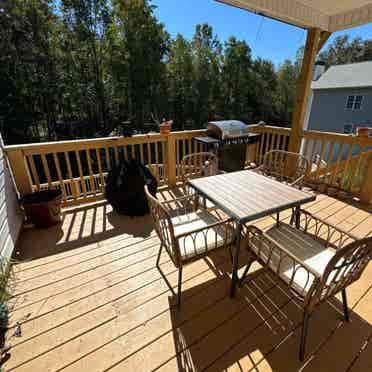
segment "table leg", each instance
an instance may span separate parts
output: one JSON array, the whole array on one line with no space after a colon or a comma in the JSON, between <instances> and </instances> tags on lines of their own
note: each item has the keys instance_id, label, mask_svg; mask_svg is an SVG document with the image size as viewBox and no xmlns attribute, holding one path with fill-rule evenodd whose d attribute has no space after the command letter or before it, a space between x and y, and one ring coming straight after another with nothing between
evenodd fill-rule
<instances>
[{"instance_id":1,"label":"table leg","mask_svg":"<svg viewBox=\"0 0 372 372\"><path fill-rule=\"evenodd\" d=\"M296 207L295 210L295 225L297 229L300 227L300 207Z\"/></svg>"},{"instance_id":2,"label":"table leg","mask_svg":"<svg viewBox=\"0 0 372 372\"><path fill-rule=\"evenodd\" d=\"M235 295L236 287L238 280L238 275L239 255L240 249L241 231L242 227L240 223L239 223L237 227L237 234L236 243L233 260L232 277L231 287L230 292L230 296L232 299Z\"/></svg>"}]
</instances>

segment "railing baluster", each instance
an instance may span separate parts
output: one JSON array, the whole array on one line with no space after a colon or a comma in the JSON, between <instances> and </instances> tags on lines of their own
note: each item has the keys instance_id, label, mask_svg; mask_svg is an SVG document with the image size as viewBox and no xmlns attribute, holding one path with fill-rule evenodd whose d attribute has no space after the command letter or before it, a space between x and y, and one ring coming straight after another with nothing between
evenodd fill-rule
<instances>
[{"instance_id":1,"label":"railing baluster","mask_svg":"<svg viewBox=\"0 0 372 372\"><path fill-rule=\"evenodd\" d=\"M109 147L105 147L105 151L106 161L107 171L109 172L111 169L111 163L110 154Z\"/></svg>"},{"instance_id":2,"label":"railing baluster","mask_svg":"<svg viewBox=\"0 0 372 372\"><path fill-rule=\"evenodd\" d=\"M304 144L303 155L306 159L307 157L307 156L309 145L310 139L308 137L304 137Z\"/></svg>"},{"instance_id":3,"label":"railing baluster","mask_svg":"<svg viewBox=\"0 0 372 372\"><path fill-rule=\"evenodd\" d=\"M99 174L101 182L101 188L100 186L101 192L104 192L105 182L104 175L103 175L101 159L100 154L100 149L98 148L95 149L96 152L97 162Z\"/></svg>"},{"instance_id":4,"label":"railing baluster","mask_svg":"<svg viewBox=\"0 0 372 372\"><path fill-rule=\"evenodd\" d=\"M326 168L327 170L325 174L326 178L328 179L329 176L328 175L330 166L332 166L333 162L332 164L334 149L335 142L334 144L333 140L330 144L330 147L328 155L326 162L327 162Z\"/></svg>"},{"instance_id":5,"label":"railing baluster","mask_svg":"<svg viewBox=\"0 0 372 372\"><path fill-rule=\"evenodd\" d=\"M165 141L164 141L162 142L161 143L161 156L163 167L163 175L166 181L170 180L169 179L168 168L168 162L166 145L167 145Z\"/></svg>"},{"instance_id":6,"label":"railing baluster","mask_svg":"<svg viewBox=\"0 0 372 372\"><path fill-rule=\"evenodd\" d=\"M272 133L271 136L270 146L270 150L268 151L272 151L274 148L275 141L276 139L276 134Z\"/></svg>"},{"instance_id":7,"label":"railing baluster","mask_svg":"<svg viewBox=\"0 0 372 372\"><path fill-rule=\"evenodd\" d=\"M155 147L155 161L158 167L159 163L159 145L158 147L159 143L157 142L154 143Z\"/></svg>"},{"instance_id":8,"label":"railing baluster","mask_svg":"<svg viewBox=\"0 0 372 372\"><path fill-rule=\"evenodd\" d=\"M337 175L340 164L342 157L343 149L344 145L345 144L341 143L338 145L340 146L338 152L337 151L337 156L334 171L332 175L330 184L334 186L336 181L337 181Z\"/></svg>"},{"instance_id":9,"label":"railing baluster","mask_svg":"<svg viewBox=\"0 0 372 372\"><path fill-rule=\"evenodd\" d=\"M314 138L313 140L313 144L310 159L309 157L310 167L312 171L312 169L314 164L314 160L316 153L316 151L318 147L318 140ZM313 173L313 177L314 179L314 175Z\"/></svg>"},{"instance_id":10,"label":"railing baluster","mask_svg":"<svg viewBox=\"0 0 372 372\"><path fill-rule=\"evenodd\" d=\"M43 152L43 154L41 154L42 163L43 167L46 177L48 185L48 187L51 189L53 186L51 176L50 174L49 165L46 158L46 156Z\"/></svg>"},{"instance_id":11,"label":"railing baluster","mask_svg":"<svg viewBox=\"0 0 372 372\"><path fill-rule=\"evenodd\" d=\"M63 194L63 199L66 200L67 196L67 191L66 193L65 185L63 181L63 178L58 157L58 153L53 152L53 158L55 165L57 173L59 183L60 183L61 190Z\"/></svg>"},{"instance_id":12,"label":"railing baluster","mask_svg":"<svg viewBox=\"0 0 372 372\"><path fill-rule=\"evenodd\" d=\"M80 178L80 185L85 198L87 195L87 191L86 187L85 180L82 167L81 162L79 151L80 150L75 150L75 154L77 162L78 170Z\"/></svg>"},{"instance_id":13,"label":"railing baluster","mask_svg":"<svg viewBox=\"0 0 372 372\"><path fill-rule=\"evenodd\" d=\"M151 147L151 143L149 142L147 142L147 164L150 165L152 164L152 160Z\"/></svg>"},{"instance_id":14,"label":"railing baluster","mask_svg":"<svg viewBox=\"0 0 372 372\"><path fill-rule=\"evenodd\" d=\"M97 192L95 182L95 180L92 167L90 154L90 150L88 149L85 150L86 154L87 160L88 165L89 177L91 188L91 192L92 190L95 197Z\"/></svg>"},{"instance_id":15,"label":"railing baluster","mask_svg":"<svg viewBox=\"0 0 372 372\"><path fill-rule=\"evenodd\" d=\"M319 179L321 169L320 167L323 157L325 149L326 143L325 139L321 144L321 147L317 163L316 178L317 179Z\"/></svg>"},{"instance_id":16,"label":"railing baluster","mask_svg":"<svg viewBox=\"0 0 372 372\"><path fill-rule=\"evenodd\" d=\"M179 177L179 173L180 157L180 140L175 139L175 148L176 170L176 174L177 178Z\"/></svg>"},{"instance_id":17,"label":"railing baluster","mask_svg":"<svg viewBox=\"0 0 372 372\"><path fill-rule=\"evenodd\" d=\"M368 151L368 146L363 147L365 148L360 147L360 153L358 157L357 163L353 166L351 167L351 171L349 189L351 192L355 189L357 185L356 184L357 180L360 179L360 174L363 162L367 157L366 158L366 154Z\"/></svg>"},{"instance_id":18,"label":"railing baluster","mask_svg":"<svg viewBox=\"0 0 372 372\"><path fill-rule=\"evenodd\" d=\"M141 163L144 163L144 155L143 144L141 143L139 144L140 154L140 159Z\"/></svg>"},{"instance_id":19,"label":"railing baluster","mask_svg":"<svg viewBox=\"0 0 372 372\"><path fill-rule=\"evenodd\" d=\"M34 179L36 188L37 191L41 190L40 189L40 181L37 170L36 169L35 163L34 161L33 154L32 154L27 157L29 162L31 174L33 179Z\"/></svg>"},{"instance_id":20,"label":"railing baluster","mask_svg":"<svg viewBox=\"0 0 372 372\"><path fill-rule=\"evenodd\" d=\"M114 166L117 166L119 163L119 158L117 145L116 144L113 146L114 152Z\"/></svg>"},{"instance_id":21,"label":"railing baluster","mask_svg":"<svg viewBox=\"0 0 372 372\"><path fill-rule=\"evenodd\" d=\"M266 133L265 146L265 153L262 155L265 155L269 150L269 146L271 137L270 133Z\"/></svg>"},{"instance_id":22,"label":"railing baluster","mask_svg":"<svg viewBox=\"0 0 372 372\"><path fill-rule=\"evenodd\" d=\"M345 163L344 170L342 174L341 181L341 186L346 185L350 182L350 178L348 181L348 175L349 177L351 176L349 167L353 149L353 143L349 143L349 148L347 154Z\"/></svg>"},{"instance_id":23,"label":"railing baluster","mask_svg":"<svg viewBox=\"0 0 372 372\"><path fill-rule=\"evenodd\" d=\"M66 163L67 171L70 182L72 193L75 198L76 198L79 196L80 192L78 189L77 183L75 182L72 171L71 164L68 152L64 152L64 155Z\"/></svg>"},{"instance_id":24,"label":"railing baluster","mask_svg":"<svg viewBox=\"0 0 372 372\"><path fill-rule=\"evenodd\" d=\"M124 160L128 161L129 160L128 155L127 144L124 144L123 147Z\"/></svg>"}]
</instances>

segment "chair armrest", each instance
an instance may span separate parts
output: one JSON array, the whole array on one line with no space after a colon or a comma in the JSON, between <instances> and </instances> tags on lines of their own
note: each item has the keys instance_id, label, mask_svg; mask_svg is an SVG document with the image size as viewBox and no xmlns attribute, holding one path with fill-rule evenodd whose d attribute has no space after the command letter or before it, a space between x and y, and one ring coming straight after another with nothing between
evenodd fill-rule
<instances>
[{"instance_id":1,"label":"chair armrest","mask_svg":"<svg viewBox=\"0 0 372 372\"><path fill-rule=\"evenodd\" d=\"M250 171L258 173L264 170L265 169L265 165L263 164L259 165L258 167L251 169L250 170Z\"/></svg>"},{"instance_id":2,"label":"chair armrest","mask_svg":"<svg viewBox=\"0 0 372 372\"><path fill-rule=\"evenodd\" d=\"M186 195L186 196L164 201L161 202L162 206L166 208L168 212L171 216L178 216L190 213L195 212L198 207L198 203L196 202L195 201L195 195Z\"/></svg>"},{"instance_id":3,"label":"chair armrest","mask_svg":"<svg viewBox=\"0 0 372 372\"><path fill-rule=\"evenodd\" d=\"M177 238L183 238L193 234L196 234L204 231L213 228L227 224L231 224L231 227L233 227L233 220L232 218L228 218L220 221L215 222L201 228L186 232L186 233L181 234L174 236Z\"/></svg>"},{"instance_id":4,"label":"chair armrest","mask_svg":"<svg viewBox=\"0 0 372 372\"><path fill-rule=\"evenodd\" d=\"M291 183L290 186L295 186L300 185L303 181L305 177L305 175L303 175L301 176Z\"/></svg>"},{"instance_id":5,"label":"chair armrest","mask_svg":"<svg viewBox=\"0 0 372 372\"><path fill-rule=\"evenodd\" d=\"M347 243L351 243L347 240L355 241L359 239L350 233L320 218L315 216L309 212L302 209L300 209L300 227L304 232L308 233L325 242L326 246L330 245L337 249L341 249ZM337 238L337 234L339 238L332 242L332 238ZM309 232L310 227L313 231Z\"/></svg>"},{"instance_id":6,"label":"chair armrest","mask_svg":"<svg viewBox=\"0 0 372 372\"><path fill-rule=\"evenodd\" d=\"M185 195L187 196L183 196L178 198L162 201L161 202L162 205L167 205L171 203L183 201L189 199L190 199L194 196L192 195Z\"/></svg>"}]
</instances>

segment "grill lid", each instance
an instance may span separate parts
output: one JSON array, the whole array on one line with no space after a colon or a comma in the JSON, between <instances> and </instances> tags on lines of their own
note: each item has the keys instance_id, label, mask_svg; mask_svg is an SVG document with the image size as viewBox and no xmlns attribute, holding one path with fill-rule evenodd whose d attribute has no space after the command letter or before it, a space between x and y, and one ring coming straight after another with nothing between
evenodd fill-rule
<instances>
[{"instance_id":1,"label":"grill lid","mask_svg":"<svg viewBox=\"0 0 372 372\"><path fill-rule=\"evenodd\" d=\"M207 134L210 136L224 140L224 139L246 135L248 130L248 126L241 121L233 120L228 120L226 121L213 121L208 123L207 128Z\"/></svg>"}]
</instances>

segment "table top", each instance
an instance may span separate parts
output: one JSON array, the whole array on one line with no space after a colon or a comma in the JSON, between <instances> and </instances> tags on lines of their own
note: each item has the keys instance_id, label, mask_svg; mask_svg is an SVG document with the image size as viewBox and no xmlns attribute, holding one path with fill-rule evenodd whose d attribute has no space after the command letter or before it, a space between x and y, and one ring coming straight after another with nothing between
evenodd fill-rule
<instances>
[{"instance_id":1,"label":"table top","mask_svg":"<svg viewBox=\"0 0 372 372\"><path fill-rule=\"evenodd\" d=\"M248 170L195 179L189 181L189 185L197 191L197 192L211 201L219 208L239 222L244 223L304 204L315 200L316 196L311 194Z\"/></svg>"}]
</instances>

